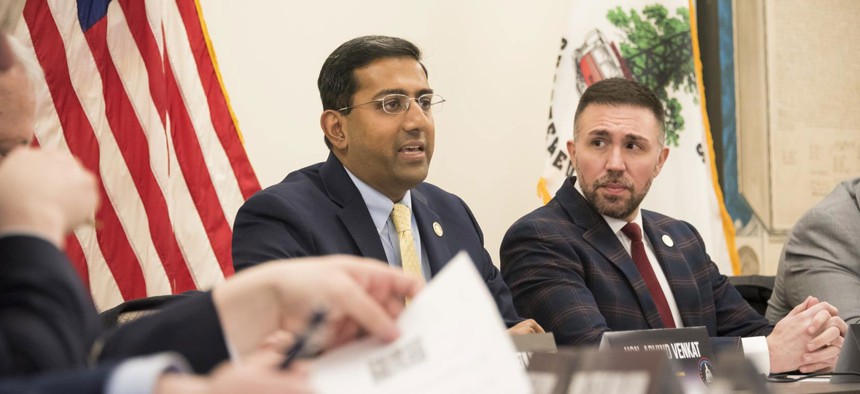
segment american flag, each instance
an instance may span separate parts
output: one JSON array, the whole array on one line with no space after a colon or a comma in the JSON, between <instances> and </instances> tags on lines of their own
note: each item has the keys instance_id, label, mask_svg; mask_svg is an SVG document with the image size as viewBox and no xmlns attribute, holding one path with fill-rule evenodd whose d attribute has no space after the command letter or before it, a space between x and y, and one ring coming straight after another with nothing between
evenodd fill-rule
<instances>
[{"instance_id":1,"label":"american flag","mask_svg":"<svg viewBox=\"0 0 860 394\"><path fill-rule=\"evenodd\" d=\"M101 309L112 307L125 300L210 287L233 273L231 254L232 226L237 210L246 198L261 189L244 150L235 117L232 113L197 1L193 0L27 0L15 34L33 51L45 75L35 82L37 101L36 144L66 149L101 178L101 206L95 214L94 226L77 229L67 244L68 254Z\"/></svg>"}]
</instances>

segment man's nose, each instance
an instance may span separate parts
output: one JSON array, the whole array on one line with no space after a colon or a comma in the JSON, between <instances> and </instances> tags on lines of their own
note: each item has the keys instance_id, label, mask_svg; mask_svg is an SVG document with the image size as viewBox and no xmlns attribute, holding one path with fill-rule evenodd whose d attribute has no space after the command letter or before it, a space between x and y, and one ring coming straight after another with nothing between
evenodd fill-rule
<instances>
[{"instance_id":1,"label":"man's nose","mask_svg":"<svg viewBox=\"0 0 860 394\"><path fill-rule=\"evenodd\" d=\"M624 171L626 167L623 155L620 147L612 148L609 152L606 165L607 170L616 171Z\"/></svg>"},{"instance_id":2,"label":"man's nose","mask_svg":"<svg viewBox=\"0 0 860 394\"><path fill-rule=\"evenodd\" d=\"M406 111L405 115L404 128L408 130L419 129L423 129L427 124L431 115L423 110L419 104L414 100L410 100L408 109Z\"/></svg>"}]
</instances>

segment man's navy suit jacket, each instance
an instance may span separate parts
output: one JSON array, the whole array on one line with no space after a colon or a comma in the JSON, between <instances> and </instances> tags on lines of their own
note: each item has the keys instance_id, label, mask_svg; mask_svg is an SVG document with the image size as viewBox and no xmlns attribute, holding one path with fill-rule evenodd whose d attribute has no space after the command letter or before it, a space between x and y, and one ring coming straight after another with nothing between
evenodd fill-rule
<instances>
[{"instance_id":1,"label":"man's navy suit jacket","mask_svg":"<svg viewBox=\"0 0 860 394\"><path fill-rule=\"evenodd\" d=\"M575 177L571 177L548 204L530 213L513 224L504 237L501 248L501 272L513 295L517 311L533 318L547 331L553 332L557 342L562 345L598 344L604 332L663 328L663 324L653 300L631 257L601 215L588 205L585 199L574 187ZM691 225L647 210L642 210L644 231L671 287L684 327L705 326L711 337L742 337L769 334L773 327L747 303L707 255L701 237Z\"/></svg>"},{"instance_id":2,"label":"man's navy suit jacket","mask_svg":"<svg viewBox=\"0 0 860 394\"><path fill-rule=\"evenodd\" d=\"M233 243L233 260L236 271L274 259L341 254L347 254L374 258L384 262L387 260L382 243L363 198L340 162L334 155L330 154L328 160L289 174L283 181L252 196L239 210L234 226ZM509 291L483 245L483 235L471 211L460 198L428 183L422 183L411 190L412 207L419 229L422 245L426 250L432 275L438 273L451 258L463 249L467 251L487 284L507 325L511 326L522 320L515 312ZM442 227L441 236L434 229L435 223Z\"/></svg>"},{"instance_id":3,"label":"man's navy suit jacket","mask_svg":"<svg viewBox=\"0 0 860 394\"><path fill-rule=\"evenodd\" d=\"M227 359L228 355L217 313L209 293L202 293L172 304L158 313L127 324L104 335L93 304L65 255L52 244L41 238L22 235L0 236L0 392L51 392L100 393L115 366L127 358L165 351L176 351L185 357L196 372L207 372L220 362ZM97 340L103 344L98 368L88 369L88 359Z\"/></svg>"},{"instance_id":4,"label":"man's navy suit jacket","mask_svg":"<svg viewBox=\"0 0 860 394\"><path fill-rule=\"evenodd\" d=\"M20 235L0 237L0 376L7 377L85 367L93 343L102 333L95 309L89 296L63 253L47 241L36 237Z\"/></svg>"},{"instance_id":5,"label":"man's navy suit jacket","mask_svg":"<svg viewBox=\"0 0 860 394\"><path fill-rule=\"evenodd\" d=\"M0 394L46 394L61 393L84 394L99 394L104 393L106 383L117 366L110 364L91 369L79 369L7 379L0 379Z\"/></svg>"}]
</instances>

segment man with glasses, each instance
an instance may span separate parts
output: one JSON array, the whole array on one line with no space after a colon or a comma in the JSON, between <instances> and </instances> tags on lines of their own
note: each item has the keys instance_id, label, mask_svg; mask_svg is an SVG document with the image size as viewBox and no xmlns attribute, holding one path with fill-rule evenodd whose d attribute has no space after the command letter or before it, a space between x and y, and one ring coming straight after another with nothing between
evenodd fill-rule
<instances>
[{"instance_id":1,"label":"man with glasses","mask_svg":"<svg viewBox=\"0 0 860 394\"><path fill-rule=\"evenodd\" d=\"M237 271L272 259L334 254L352 254L379 259L428 281L460 250L468 251L491 292L506 323L515 332L543 331L533 321L520 319L513 307L510 293L484 247L482 233L472 213L460 198L425 182L434 148L435 129L433 115L445 100L431 89L419 49L407 40L382 36L366 36L353 39L341 45L325 61L317 81L324 109L320 122L330 153L326 161L291 173L280 183L255 194L239 209L234 226L233 259Z\"/></svg>"}]
</instances>

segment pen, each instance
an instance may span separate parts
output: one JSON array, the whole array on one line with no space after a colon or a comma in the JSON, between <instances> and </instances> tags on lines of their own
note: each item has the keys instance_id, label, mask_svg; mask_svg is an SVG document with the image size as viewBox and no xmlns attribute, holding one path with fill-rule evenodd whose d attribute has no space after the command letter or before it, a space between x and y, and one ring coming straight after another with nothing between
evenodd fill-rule
<instances>
[{"instance_id":1,"label":"pen","mask_svg":"<svg viewBox=\"0 0 860 394\"><path fill-rule=\"evenodd\" d=\"M311 338L322 325L325 320L326 312L324 309L316 309L313 313L307 326L303 332L299 334L295 342L286 352L286 356L280 367L282 369L287 369L297 357L302 356Z\"/></svg>"}]
</instances>

